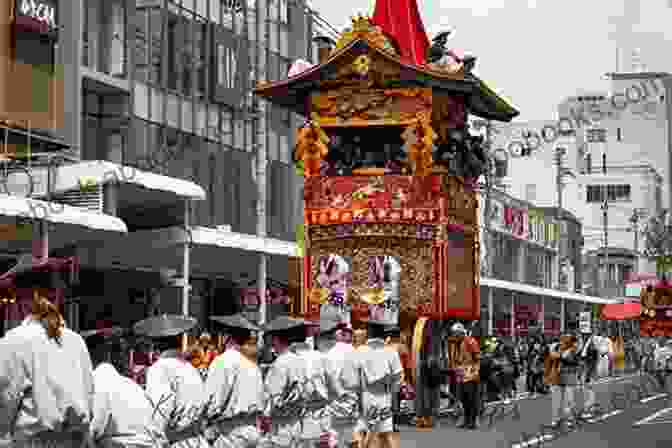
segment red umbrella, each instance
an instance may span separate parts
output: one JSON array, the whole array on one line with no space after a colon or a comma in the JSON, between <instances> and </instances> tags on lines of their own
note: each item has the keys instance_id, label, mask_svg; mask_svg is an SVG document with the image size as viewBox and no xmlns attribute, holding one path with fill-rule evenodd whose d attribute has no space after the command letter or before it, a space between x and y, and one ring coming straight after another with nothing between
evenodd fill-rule
<instances>
[{"instance_id":1,"label":"red umbrella","mask_svg":"<svg viewBox=\"0 0 672 448\"><path fill-rule=\"evenodd\" d=\"M611 304L604 305L602 308L602 318L606 320L622 320L635 319L640 316L641 308L639 301L633 303Z\"/></svg>"}]
</instances>

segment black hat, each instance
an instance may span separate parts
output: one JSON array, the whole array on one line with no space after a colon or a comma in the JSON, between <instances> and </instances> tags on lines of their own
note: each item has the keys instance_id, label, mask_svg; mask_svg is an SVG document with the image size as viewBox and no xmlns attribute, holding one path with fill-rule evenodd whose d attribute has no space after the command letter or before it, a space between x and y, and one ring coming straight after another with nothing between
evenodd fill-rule
<instances>
[{"instance_id":1,"label":"black hat","mask_svg":"<svg viewBox=\"0 0 672 448\"><path fill-rule=\"evenodd\" d=\"M190 330L197 325L197 320L188 316L176 315L165 315L156 316L145 319L136 323L133 327L134 332L140 335L156 338L169 337L176 336Z\"/></svg>"},{"instance_id":2,"label":"black hat","mask_svg":"<svg viewBox=\"0 0 672 448\"><path fill-rule=\"evenodd\" d=\"M386 338L387 336L392 337L400 337L401 333L400 329L398 326L394 325L387 325L384 331Z\"/></svg>"},{"instance_id":3,"label":"black hat","mask_svg":"<svg viewBox=\"0 0 672 448\"><path fill-rule=\"evenodd\" d=\"M112 327L92 330L88 330L80 332L80 335L85 339L95 338L98 337L106 339L111 339L123 336L127 334L127 330L123 328L118 326Z\"/></svg>"},{"instance_id":4,"label":"black hat","mask_svg":"<svg viewBox=\"0 0 672 448\"><path fill-rule=\"evenodd\" d=\"M58 271L58 266L60 259L36 259L31 255L25 255L20 257L17 263L6 275L12 275L14 279L13 283L16 288L42 288L46 289L63 288L67 286Z\"/></svg>"},{"instance_id":5,"label":"black hat","mask_svg":"<svg viewBox=\"0 0 672 448\"><path fill-rule=\"evenodd\" d=\"M306 327L307 323L304 319L298 318L293 318L285 316L280 316L275 319L263 327L263 331L267 333L276 332L295 330L301 327Z\"/></svg>"},{"instance_id":6,"label":"black hat","mask_svg":"<svg viewBox=\"0 0 672 448\"><path fill-rule=\"evenodd\" d=\"M236 313L238 314L223 316L211 316L210 319L232 329L251 331L260 331L260 328L251 322L240 313Z\"/></svg>"}]
</instances>

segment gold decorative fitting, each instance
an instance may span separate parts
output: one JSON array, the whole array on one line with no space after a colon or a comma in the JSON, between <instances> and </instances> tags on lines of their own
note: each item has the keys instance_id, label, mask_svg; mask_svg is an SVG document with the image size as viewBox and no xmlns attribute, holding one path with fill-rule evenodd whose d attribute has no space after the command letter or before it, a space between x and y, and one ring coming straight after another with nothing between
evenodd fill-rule
<instances>
[{"instance_id":1,"label":"gold decorative fitting","mask_svg":"<svg viewBox=\"0 0 672 448\"><path fill-rule=\"evenodd\" d=\"M434 143L438 136L431 126L431 117L429 113L425 112L419 112L416 122L409 127L403 136L410 153L409 156L414 165L414 175L423 176L431 175L433 170L433 162L432 151Z\"/></svg>"},{"instance_id":2,"label":"gold decorative fitting","mask_svg":"<svg viewBox=\"0 0 672 448\"><path fill-rule=\"evenodd\" d=\"M370 58L366 55L360 55L354 60L352 64L353 66L353 70L362 76L364 76L368 74L370 67Z\"/></svg>"},{"instance_id":3,"label":"gold decorative fitting","mask_svg":"<svg viewBox=\"0 0 672 448\"><path fill-rule=\"evenodd\" d=\"M363 291L360 295L360 299L361 301L370 305L379 305L385 302L385 297L383 288L370 288Z\"/></svg>"},{"instance_id":4,"label":"gold decorative fitting","mask_svg":"<svg viewBox=\"0 0 672 448\"><path fill-rule=\"evenodd\" d=\"M352 24L351 28L344 30L337 41L336 45L331 54L343 48L355 39L364 39L374 47L394 55L398 53L390 40L384 34L381 28L372 24L369 18L364 16L359 15L352 18Z\"/></svg>"},{"instance_id":5,"label":"gold decorative fitting","mask_svg":"<svg viewBox=\"0 0 672 448\"><path fill-rule=\"evenodd\" d=\"M309 123L297 131L297 142L294 151L295 160L303 162L304 172L306 176L314 176L319 175L320 163L328 155L328 148L329 138L315 120Z\"/></svg>"},{"instance_id":6,"label":"gold decorative fitting","mask_svg":"<svg viewBox=\"0 0 672 448\"><path fill-rule=\"evenodd\" d=\"M309 299L311 303L322 304L327 304L329 295L329 290L325 288L312 288L309 293Z\"/></svg>"}]
</instances>

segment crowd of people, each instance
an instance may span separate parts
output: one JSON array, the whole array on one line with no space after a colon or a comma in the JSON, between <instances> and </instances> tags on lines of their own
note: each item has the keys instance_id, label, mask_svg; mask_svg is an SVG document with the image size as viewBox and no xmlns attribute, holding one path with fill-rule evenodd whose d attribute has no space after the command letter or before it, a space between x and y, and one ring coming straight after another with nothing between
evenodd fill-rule
<instances>
[{"instance_id":1,"label":"crowd of people","mask_svg":"<svg viewBox=\"0 0 672 448\"><path fill-rule=\"evenodd\" d=\"M525 374L528 391L552 394L553 425L568 417L577 387L586 388L585 417L589 417L595 397L591 386L597 379L612 374L620 353L634 352L643 366L659 372L672 370L672 345L667 341L628 341L596 335L566 335L556 338L537 336L522 339L471 337L462 323L449 323L446 341L434 344L430 330L423 345L430 357L405 344L399 327L372 322L356 331L338 313L321 315L318 323L282 316L260 328L240 315L213 317L227 337L221 345L205 333L187 349L182 351L182 337L195 326L195 320L178 316L172 321L165 316L155 316L135 325L134 331L151 339L155 353L141 383L133 380L131 348L123 333L104 328L80 334L70 330L57 308L46 299L50 281L34 273L16 281L33 290L32 314L0 340L0 442L13 447L59 446L144 447L327 447L399 447L398 414L402 399L415 400L417 428L430 428L443 387L461 404L464 411L463 429L476 429L485 400L511 400L518 391L518 379ZM436 352L446 354L445 362L432 356ZM264 345L257 340L260 330L266 337Z\"/></svg>"},{"instance_id":2,"label":"crowd of people","mask_svg":"<svg viewBox=\"0 0 672 448\"><path fill-rule=\"evenodd\" d=\"M16 447L77 447L81 446L120 447L317 447L356 446L397 448L400 442L395 426L394 409L404 376L398 348L399 329L370 322L358 347L353 346L353 328L335 316L321 316L317 323L282 316L260 328L240 315L215 318L227 336L223 352L219 353L205 336L200 345L181 350L181 337L195 325L187 318L171 320L168 316L155 316L135 325L134 330L152 339L153 349L161 353L146 371L144 388L129 377L129 345L119 333L103 329L80 334L70 329L56 307L45 298L49 283L40 284L40 275L29 275L25 281L33 291L33 309L23 322L0 339L0 445ZM274 353L272 362L263 373L258 360L257 335L262 329Z\"/></svg>"}]
</instances>

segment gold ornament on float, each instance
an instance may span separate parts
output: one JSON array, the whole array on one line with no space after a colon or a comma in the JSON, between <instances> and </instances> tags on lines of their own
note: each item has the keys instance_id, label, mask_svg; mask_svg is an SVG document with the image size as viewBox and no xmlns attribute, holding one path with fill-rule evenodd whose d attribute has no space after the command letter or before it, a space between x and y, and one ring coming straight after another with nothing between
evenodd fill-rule
<instances>
[{"instance_id":1,"label":"gold ornament on float","mask_svg":"<svg viewBox=\"0 0 672 448\"><path fill-rule=\"evenodd\" d=\"M309 299L311 303L324 304L328 303L329 294L329 290L325 288L312 288L309 293Z\"/></svg>"},{"instance_id":2,"label":"gold ornament on float","mask_svg":"<svg viewBox=\"0 0 672 448\"><path fill-rule=\"evenodd\" d=\"M383 288L370 288L363 291L360 297L362 301L370 305L379 305L385 302L385 297Z\"/></svg>"},{"instance_id":3,"label":"gold ornament on float","mask_svg":"<svg viewBox=\"0 0 672 448\"><path fill-rule=\"evenodd\" d=\"M326 133L322 130L316 120L308 122L304 127L298 129L297 134L297 142L294 151L294 160L303 162L304 176L318 176L320 173L320 162L325 159L328 154L328 144L330 140Z\"/></svg>"}]
</instances>

